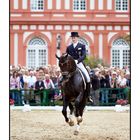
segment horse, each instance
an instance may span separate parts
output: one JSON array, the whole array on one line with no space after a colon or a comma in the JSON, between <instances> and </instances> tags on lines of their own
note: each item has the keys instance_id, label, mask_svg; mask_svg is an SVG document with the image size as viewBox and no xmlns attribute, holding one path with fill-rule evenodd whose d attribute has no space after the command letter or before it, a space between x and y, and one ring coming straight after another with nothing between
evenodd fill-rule
<instances>
[{"instance_id":1,"label":"horse","mask_svg":"<svg viewBox=\"0 0 140 140\"><path fill-rule=\"evenodd\" d=\"M66 53L65 54L61 54L63 55L59 57L56 55L55 55L56 57L59 61L59 66L64 80L63 81L61 85L61 87L64 93L63 94L63 106L62 113L64 117L66 122L71 126L74 126L74 122L72 119L72 115L74 112L75 117L77 118L77 122L76 129L74 132L74 135L78 135L80 126L80 122L81 123L83 119L82 120L83 113L87 100L87 94L85 84L84 76L81 71L76 65L75 61L71 56ZM69 106L70 111L70 115L68 118L67 113L67 108Z\"/></svg>"}]
</instances>

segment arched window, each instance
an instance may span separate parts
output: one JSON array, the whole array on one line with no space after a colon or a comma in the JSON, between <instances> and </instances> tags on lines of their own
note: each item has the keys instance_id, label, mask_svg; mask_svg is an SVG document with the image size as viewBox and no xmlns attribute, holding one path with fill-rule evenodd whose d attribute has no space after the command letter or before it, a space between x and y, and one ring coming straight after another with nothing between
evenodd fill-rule
<instances>
[{"instance_id":1,"label":"arched window","mask_svg":"<svg viewBox=\"0 0 140 140\"><path fill-rule=\"evenodd\" d=\"M45 45L45 41L43 39L36 37L34 38L31 40L30 40L28 44L31 45L37 45L35 44L40 45Z\"/></svg>"},{"instance_id":2,"label":"arched window","mask_svg":"<svg viewBox=\"0 0 140 140\"><path fill-rule=\"evenodd\" d=\"M129 45L124 39L120 38L118 39L117 39L112 43L111 54L111 63L113 67L117 67L116 66L120 68L123 68L125 66L130 66L130 49Z\"/></svg>"},{"instance_id":3,"label":"arched window","mask_svg":"<svg viewBox=\"0 0 140 140\"><path fill-rule=\"evenodd\" d=\"M79 43L84 44L86 48L87 54L90 54L90 50L88 41L85 39L81 37L79 37L79 41L78 39Z\"/></svg>"},{"instance_id":4,"label":"arched window","mask_svg":"<svg viewBox=\"0 0 140 140\"><path fill-rule=\"evenodd\" d=\"M73 0L73 10L76 11L85 11L86 9L86 0Z\"/></svg>"},{"instance_id":5,"label":"arched window","mask_svg":"<svg viewBox=\"0 0 140 140\"><path fill-rule=\"evenodd\" d=\"M28 68L34 68L42 66L46 66L48 63L48 51L47 44L43 39L38 37L35 37L29 41L27 49L27 54L26 63Z\"/></svg>"}]
</instances>

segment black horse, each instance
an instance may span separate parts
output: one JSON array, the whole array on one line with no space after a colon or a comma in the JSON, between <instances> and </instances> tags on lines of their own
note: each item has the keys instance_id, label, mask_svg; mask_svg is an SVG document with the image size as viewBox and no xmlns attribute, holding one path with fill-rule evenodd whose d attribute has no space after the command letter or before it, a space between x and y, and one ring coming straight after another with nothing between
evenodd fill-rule
<instances>
[{"instance_id":1,"label":"black horse","mask_svg":"<svg viewBox=\"0 0 140 140\"><path fill-rule=\"evenodd\" d=\"M77 67L75 62L73 58L67 54L64 54L60 57L56 56L59 60L59 66L61 70L63 78L62 86L61 87L64 93L63 94L63 107L62 114L64 115L65 119L66 122L71 126L75 125L74 124L74 122L72 119L72 115L74 111L75 117L77 117L77 124L76 129L74 133L76 136L79 132L80 125L79 127L80 122L82 122L82 118L84 109L86 104L87 98L87 94L85 84L84 76L79 68ZM70 112L70 116L68 119L67 114L67 108L69 106ZM74 102L74 107L73 105Z\"/></svg>"}]
</instances>

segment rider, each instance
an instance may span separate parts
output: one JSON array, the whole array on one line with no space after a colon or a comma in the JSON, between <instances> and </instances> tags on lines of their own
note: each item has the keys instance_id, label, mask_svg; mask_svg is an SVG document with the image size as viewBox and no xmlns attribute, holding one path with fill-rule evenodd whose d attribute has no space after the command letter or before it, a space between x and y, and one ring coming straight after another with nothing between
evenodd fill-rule
<instances>
[{"instance_id":1,"label":"rider","mask_svg":"<svg viewBox=\"0 0 140 140\"><path fill-rule=\"evenodd\" d=\"M86 89L88 93L88 101L93 102L93 101L90 95L90 78L89 74L87 70L83 64L83 60L85 59L86 55L86 50L85 45L82 44L78 42L79 37L78 32L71 32L72 44L67 47L66 52L67 54L71 55L74 59L77 65L77 67L79 67L85 75L86 77L86 81L87 81L86 85Z\"/></svg>"}]
</instances>

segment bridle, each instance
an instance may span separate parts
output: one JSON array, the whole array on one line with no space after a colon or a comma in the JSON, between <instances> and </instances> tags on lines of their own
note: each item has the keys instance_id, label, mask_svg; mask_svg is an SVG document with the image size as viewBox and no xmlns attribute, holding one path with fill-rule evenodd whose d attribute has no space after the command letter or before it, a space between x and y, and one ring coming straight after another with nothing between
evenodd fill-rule
<instances>
[{"instance_id":1,"label":"bridle","mask_svg":"<svg viewBox=\"0 0 140 140\"><path fill-rule=\"evenodd\" d=\"M75 70L71 72L69 71L67 71L61 72L63 76L67 76L69 78L73 75L76 70ZM72 67L71 63L68 62L71 61L67 59L66 61L62 63L61 61L60 64L62 67L66 64L68 65L66 66L68 70L69 67Z\"/></svg>"},{"instance_id":2,"label":"bridle","mask_svg":"<svg viewBox=\"0 0 140 140\"><path fill-rule=\"evenodd\" d=\"M66 61L62 63L63 62L60 62L60 66L61 64L62 66L68 62L68 60L66 60Z\"/></svg>"}]
</instances>

